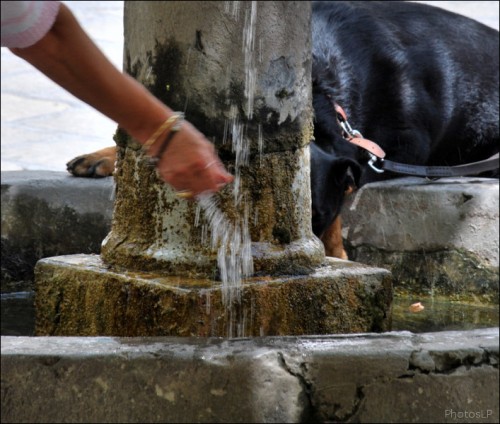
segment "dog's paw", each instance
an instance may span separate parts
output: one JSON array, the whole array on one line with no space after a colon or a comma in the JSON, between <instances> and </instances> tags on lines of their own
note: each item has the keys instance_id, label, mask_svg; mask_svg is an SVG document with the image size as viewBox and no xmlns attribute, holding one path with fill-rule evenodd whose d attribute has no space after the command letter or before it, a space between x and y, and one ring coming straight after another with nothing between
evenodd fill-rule
<instances>
[{"instance_id":1,"label":"dog's paw","mask_svg":"<svg viewBox=\"0 0 500 424\"><path fill-rule=\"evenodd\" d=\"M73 159L66 164L68 172L78 177L97 178L110 176L113 174L116 160L116 147L109 147L90 154L81 155Z\"/></svg>"},{"instance_id":2,"label":"dog's paw","mask_svg":"<svg viewBox=\"0 0 500 424\"><path fill-rule=\"evenodd\" d=\"M334 250L333 250L330 255L326 255L326 256L330 256L338 258L345 260L347 260L349 259L347 254L345 250L343 248L339 248Z\"/></svg>"}]
</instances>

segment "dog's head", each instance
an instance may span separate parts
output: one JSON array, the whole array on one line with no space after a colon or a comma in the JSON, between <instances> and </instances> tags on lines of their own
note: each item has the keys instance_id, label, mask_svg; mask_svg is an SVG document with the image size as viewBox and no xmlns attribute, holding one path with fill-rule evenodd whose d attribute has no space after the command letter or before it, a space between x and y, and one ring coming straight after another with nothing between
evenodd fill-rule
<instances>
[{"instance_id":1,"label":"dog's head","mask_svg":"<svg viewBox=\"0 0 500 424\"><path fill-rule=\"evenodd\" d=\"M345 157L338 157L333 154L327 153L318 147L315 143L310 143L311 161L311 184L312 206L312 225L313 231L316 236L321 237L324 231L329 227L340 212L345 196L351 192L358 186L360 177L361 169L358 163L352 159Z\"/></svg>"}]
</instances>

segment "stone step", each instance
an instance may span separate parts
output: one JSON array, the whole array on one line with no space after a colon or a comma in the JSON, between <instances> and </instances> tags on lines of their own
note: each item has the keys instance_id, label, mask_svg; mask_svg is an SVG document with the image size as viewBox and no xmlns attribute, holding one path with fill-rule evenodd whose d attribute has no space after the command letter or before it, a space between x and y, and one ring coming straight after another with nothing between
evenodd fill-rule
<instances>
[{"instance_id":1,"label":"stone step","mask_svg":"<svg viewBox=\"0 0 500 424\"><path fill-rule=\"evenodd\" d=\"M1 253L2 257L1 278L1 292L17 292L33 290L33 271L36 263L40 258L75 253L99 253L102 241L110 229L113 210L113 178L94 179L76 178L64 172L40 171L3 171L1 175Z\"/></svg>"}]
</instances>

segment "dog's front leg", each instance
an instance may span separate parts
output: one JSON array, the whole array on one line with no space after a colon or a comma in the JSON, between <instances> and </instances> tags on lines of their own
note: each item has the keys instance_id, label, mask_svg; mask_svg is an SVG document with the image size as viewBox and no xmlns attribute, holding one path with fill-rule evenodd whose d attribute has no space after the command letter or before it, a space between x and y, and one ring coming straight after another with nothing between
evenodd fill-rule
<instances>
[{"instance_id":1,"label":"dog's front leg","mask_svg":"<svg viewBox=\"0 0 500 424\"><path fill-rule=\"evenodd\" d=\"M340 215L338 215L330 226L323 234L320 239L323 243L325 248L325 252L326 256L336 257L342 259L348 259L347 253L344 249L343 245L342 232L342 223Z\"/></svg>"}]
</instances>

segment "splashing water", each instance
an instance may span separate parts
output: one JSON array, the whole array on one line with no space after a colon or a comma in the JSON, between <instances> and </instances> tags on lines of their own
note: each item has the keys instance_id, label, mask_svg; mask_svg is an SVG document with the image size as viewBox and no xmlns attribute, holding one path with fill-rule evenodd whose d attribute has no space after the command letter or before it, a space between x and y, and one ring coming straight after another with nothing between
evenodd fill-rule
<instances>
[{"instance_id":1,"label":"splashing water","mask_svg":"<svg viewBox=\"0 0 500 424\"><path fill-rule=\"evenodd\" d=\"M217 198L212 194L203 194L198 196L198 207L196 217L195 225L199 225L199 209L203 211L206 220L211 231L211 245L213 249L218 249L217 260L220 276L222 283L222 295L223 303L227 306L240 299L242 279L250 276L253 272L253 261L251 253L251 240L248 228L248 223L249 209L247 204L243 216L239 221L234 223L229 221L219 207Z\"/></svg>"},{"instance_id":2,"label":"splashing water","mask_svg":"<svg viewBox=\"0 0 500 424\"><path fill-rule=\"evenodd\" d=\"M255 47L255 34L257 10L257 2L252 0L250 11L246 11L243 37L243 49L245 64L245 96L247 100L247 118L252 120L253 114L254 95L256 84L256 76L255 57L254 53Z\"/></svg>"},{"instance_id":3,"label":"splashing water","mask_svg":"<svg viewBox=\"0 0 500 424\"><path fill-rule=\"evenodd\" d=\"M236 320L238 314L232 307L235 302L240 303L242 280L253 274L253 260L251 252L251 241L248 224L250 207L246 198L241 192L241 167L249 165L250 155L250 142L246 134L246 125L241 121L237 106L229 103L229 116L224 125L223 145L231 139L233 153L235 153L235 178L233 184L233 198L235 210L240 212L233 222L226 217L219 207L218 198L211 194L205 194L198 196L198 206L196 212L195 225L200 225L200 216L202 211L208 225L203 225L201 233L202 243L208 243L208 226L211 234L211 247L217 250L217 261L222 287L222 299L230 317L229 321L228 336L232 336L235 329L238 336L244 336L246 316L242 322ZM249 9L245 10L245 20L243 30L243 49L245 72L245 88L244 93L247 104L246 117L250 121L253 117L254 94L256 85L255 46L255 36L257 12L257 1L252 1ZM241 2L225 2L224 11L234 19L239 21ZM259 152L262 151L263 138L261 124L258 130L258 142ZM230 66L225 77L229 88L230 76L232 71ZM263 46L259 45L260 51Z\"/></svg>"}]
</instances>

